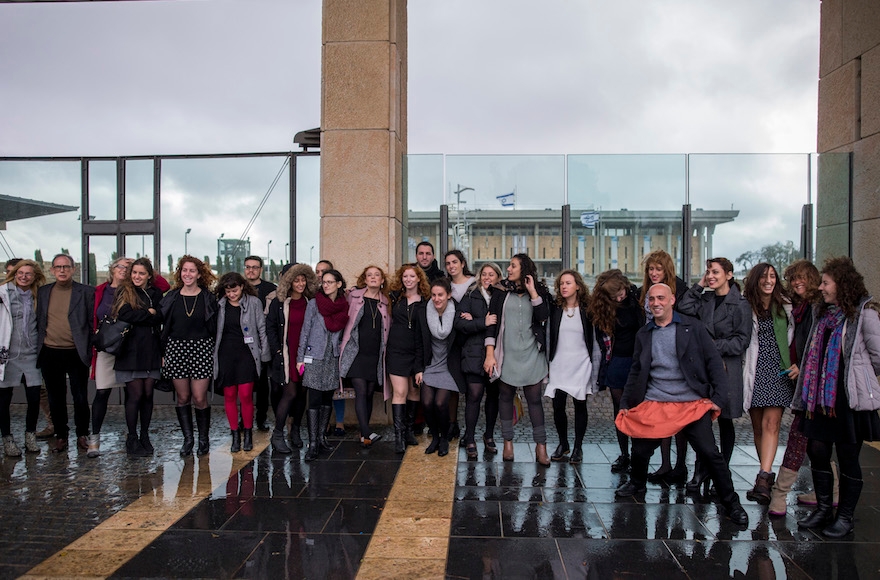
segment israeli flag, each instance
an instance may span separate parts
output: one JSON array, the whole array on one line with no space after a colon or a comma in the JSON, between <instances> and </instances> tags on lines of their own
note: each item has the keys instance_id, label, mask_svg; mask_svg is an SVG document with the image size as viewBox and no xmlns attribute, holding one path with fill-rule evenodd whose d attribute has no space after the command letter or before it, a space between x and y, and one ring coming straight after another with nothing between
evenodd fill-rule
<instances>
[{"instance_id":1,"label":"israeli flag","mask_svg":"<svg viewBox=\"0 0 880 580\"><path fill-rule=\"evenodd\" d=\"M586 211L581 213L580 218L581 223L585 228L592 229L597 225L600 216L598 211Z\"/></svg>"},{"instance_id":2,"label":"israeli flag","mask_svg":"<svg viewBox=\"0 0 880 580\"><path fill-rule=\"evenodd\" d=\"M515 207L515 192L510 193L501 195L495 197L499 200L499 201L503 207Z\"/></svg>"}]
</instances>

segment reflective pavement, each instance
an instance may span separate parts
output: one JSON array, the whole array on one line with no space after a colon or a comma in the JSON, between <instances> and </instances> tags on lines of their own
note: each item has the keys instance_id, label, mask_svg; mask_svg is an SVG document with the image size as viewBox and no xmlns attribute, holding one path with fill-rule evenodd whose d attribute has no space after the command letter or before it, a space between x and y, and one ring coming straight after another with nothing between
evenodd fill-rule
<instances>
[{"instance_id":1,"label":"reflective pavement","mask_svg":"<svg viewBox=\"0 0 880 580\"><path fill-rule=\"evenodd\" d=\"M274 456L267 447L267 434L257 434L253 453L229 455L225 416L214 408L211 454L206 457L181 459L176 453L181 441L172 407L157 407L151 432L157 455L141 461L125 457L122 408L111 407L104 429L102 458L90 459L72 447L67 454L42 454L0 461L0 578L28 577L387 578L620 578L876 578L880 569L880 451L866 445L862 455L865 485L852 538L833 542L795 525L810 509L796 506L793 492L786 518L768 518L765 508L745 500L745 492L753 484L757 461L747 423L738 424L738 445L731 464L736 487L750 517L750 526L742 529L725 519L711 499L651 484L643 501L615 499L613 490L627 476L610 473L609 465L618 455L609 420L600 413L591 414L583 464L556 463L546 468L536 464L527 424L518 426L514 462L501 462L501 455L484 454L481 440L479 459L468 461L462 449L443 458L423 454L424 440L402 457L393 453L390 428L381 431L385 438L368 451L360 448L351 429L333 452L307 464L298 450L292 456ZM13 430L19 440L24 407L13 405ZM794 489L810 489L809 470L804 467Z\"/></svg>"}]
</instances>

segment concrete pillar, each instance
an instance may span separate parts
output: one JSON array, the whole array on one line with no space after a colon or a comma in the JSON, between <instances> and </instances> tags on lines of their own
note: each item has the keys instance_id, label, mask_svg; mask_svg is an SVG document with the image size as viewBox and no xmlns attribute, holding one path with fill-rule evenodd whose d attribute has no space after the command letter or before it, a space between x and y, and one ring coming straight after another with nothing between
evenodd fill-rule
<instances>
[{"instance_id":1,"label":"concrete pillar","mask_svg":"<svg viewBox=\"0 0 880 580\"><path fill-rule=\"evenodd\" d=\"M865 277L868 290L876 296L880 293L880 248L875 241L880 238L880 4L875 0L823 0L821 7L820 50L817 151L821 154L853 153L851 184L848 160L844 156L820 155L818 169L817 214L817 262L820 267L825 258L851 253L856 266Z\"/></svg>"},{"instance_id":2,"label":"concrete pillar","mask_svg":"<svg viewBox=\"0 0 880 580\"><path fill-rule=\"evenodd\" d=\"M330 259L350 282L368 264L376 264L387 271L396 267L404 255L404 225L406 206L402 190L402 167L406 150L407 4L404 0L323 0L322 104L321 111L321 258Z\"/></svg>"}]
</instances>

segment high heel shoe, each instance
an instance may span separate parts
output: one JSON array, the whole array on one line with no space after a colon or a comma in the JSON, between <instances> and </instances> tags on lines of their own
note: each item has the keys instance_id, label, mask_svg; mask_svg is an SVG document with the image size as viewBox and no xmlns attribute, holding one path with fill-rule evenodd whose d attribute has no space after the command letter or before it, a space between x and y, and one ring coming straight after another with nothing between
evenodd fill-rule
<instances>
[{"instance_id":1,"label":"high heel shoe","mask_svg":"<svg viewBox=\"0 0 880 580\"><path fill-rule=\"evenodd\" d=\"M710 492L711 484L712 481L708 471L699 466L695 471L693 478L686 484L686 491L690 493L699 493L702 487L702 493L707 496Z\"/></svg>"},{"instance_id":2,"label":"high heel shoe","mask_svg":"<svg viewBox=\"0 0 880 580\"><path fill-rule=\"evenodd\" d=\"M486 453L497 453L498 450L495 441L492 437L487 437L484 433L483 439Z\"/></svg>"},{"instance_id":3,"label":"high heel shoe","mask_svg":"<svg viewBox=\"0 0 880 580\"><path fill-rule=\"evenodd\" d=\"M506 462L510 462L514 461L514 449L512 440L504 440L503 447L502 459Z\"/></svg>"}]
</instances>

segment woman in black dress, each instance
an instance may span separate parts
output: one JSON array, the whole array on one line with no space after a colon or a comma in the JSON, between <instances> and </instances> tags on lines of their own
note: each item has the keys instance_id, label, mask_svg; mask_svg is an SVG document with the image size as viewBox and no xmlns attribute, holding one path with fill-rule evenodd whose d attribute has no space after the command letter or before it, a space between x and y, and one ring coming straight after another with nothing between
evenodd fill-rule
<instances>
[{"instance_id":1,"label":"woman in black dress","mask_svg":"<svg viewBox=\"0 0 880 580\"><path fill-rule=\"evenodd\" d=\"M405 264L398 269L390 286L391 322L387 346L386 363L392 389L392 408L395 436L395 452L404 453L407 445L414 445L418 443L412 431L416 408L419 400L419 392L413 383L416 365L416 341L418 337L418 309L424 308L430 292L428 281L422 269L416 264Z\"/></svg>"}]
</instances>

